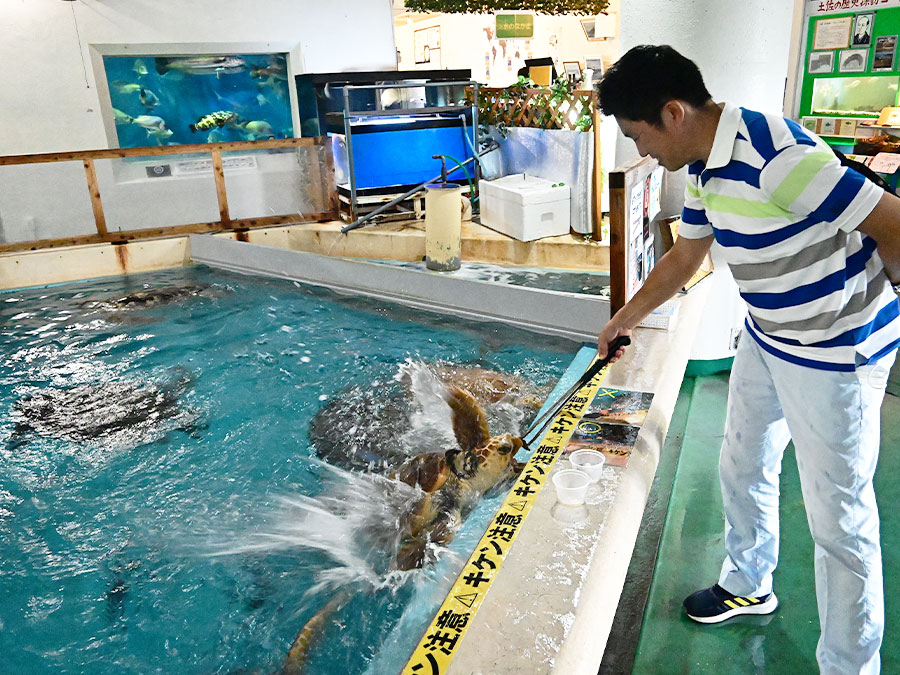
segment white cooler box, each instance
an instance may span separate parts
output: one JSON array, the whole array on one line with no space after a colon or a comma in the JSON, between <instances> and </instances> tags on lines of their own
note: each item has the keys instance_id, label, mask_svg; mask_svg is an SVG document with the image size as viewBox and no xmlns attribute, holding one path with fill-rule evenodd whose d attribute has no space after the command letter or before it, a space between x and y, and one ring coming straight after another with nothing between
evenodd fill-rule
<instances>
[{"instance_id":1,"label":"white cooler box","mask_svg":"<svg viewBox=\"0 0 900 675\"><path fill-rule=\"evenodd\" d=\"M479 200L481 208L481 224L522 241L528 241L550 236L555 236L569 233L570 223L570 189L568 185L556 184L548 180L523 174L514 174L494 180L479 182Z\"/></svg>"}]
</instances>

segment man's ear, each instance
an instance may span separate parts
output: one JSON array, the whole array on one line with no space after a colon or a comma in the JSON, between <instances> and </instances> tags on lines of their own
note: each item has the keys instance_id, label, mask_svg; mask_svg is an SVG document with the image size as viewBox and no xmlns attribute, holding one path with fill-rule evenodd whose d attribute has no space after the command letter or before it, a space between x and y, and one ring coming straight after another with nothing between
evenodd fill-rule
<instances>
[{"instance_id":1,"label":"man's ear","mask_svg":"<svg viewBox=\"0 0 900 675\"><path fill-rule=\"evenodd\" d=\"M684 102L675 99L671 99L664 104L661 111L661 117L664 126L672 125L676 127L680 126L684 122L687 112Z\"/></svg>"}]
</instances>

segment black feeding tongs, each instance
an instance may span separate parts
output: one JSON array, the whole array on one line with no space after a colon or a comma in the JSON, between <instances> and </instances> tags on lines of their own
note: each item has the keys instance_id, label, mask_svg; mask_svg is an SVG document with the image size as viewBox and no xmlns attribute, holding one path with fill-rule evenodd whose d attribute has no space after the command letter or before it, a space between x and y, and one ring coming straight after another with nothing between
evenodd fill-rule
<instances>
[{"instance_id":1,"label":"black feeding tongs","mask_svg":"<svg viewBox=\"0 0 900 675\"><path fill-rule=\"evenodd\" d=\"M594 362L571 388L566 391L554 405L537 418L521 436L524 447L530 450L526 437L536 432L542 431L556 416L575 394L582 388L614 358L619 349L631 344L630 336L620 336L611 343L608 348L607 356ZM535 438L540 435L536 433Z\"/></svg>"}]
</instances>

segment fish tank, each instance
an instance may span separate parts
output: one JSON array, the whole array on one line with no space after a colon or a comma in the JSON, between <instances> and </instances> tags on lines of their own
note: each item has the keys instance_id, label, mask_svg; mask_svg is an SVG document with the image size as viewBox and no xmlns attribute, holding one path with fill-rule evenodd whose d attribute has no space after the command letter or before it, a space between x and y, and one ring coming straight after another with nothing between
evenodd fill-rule
<instances>
[{"instance_id":1,"label":"fish tank","mask_svg":"<svg viewBox=\"0 0 900 675\"><path fill-rule=\"evenodd\" d=\"M877 116L884 107L895 106L897 98L899 78L895 76L871 76L859 77L817 78L814 83L812 101L812 114L848 114Z\"/></svg>"},{"instance_id":2,"label":"fish tank","mask_svg":"<svg viewBox=\"0 0 900 675\"><path fill-rule=\"evenodd\" d=\"M287 53L257 53L250 54L167 56L103 56L103 64L107 80L118 147L132 147L278 139L294 137L293 121L288 86Z\"/></svg>"}]
</instances>

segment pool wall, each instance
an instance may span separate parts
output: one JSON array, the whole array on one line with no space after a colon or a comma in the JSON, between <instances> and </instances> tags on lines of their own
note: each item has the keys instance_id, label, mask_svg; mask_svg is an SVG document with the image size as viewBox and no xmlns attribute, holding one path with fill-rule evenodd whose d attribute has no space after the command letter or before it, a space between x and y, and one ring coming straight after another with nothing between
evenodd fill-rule
<instances>
[{"instance_id":1,"label":"pool wall","mask_svg":"<svg viewBox=\"0 0 900 675\"><path fill-rule=\"evenodd\" d=\"M44 285L132 273L139 273L181 266L192 263L187 235L117 243L92 244L0 254L0 290ZM365 228L346 235L340 235L341 222L329 221L320 223L305 223L216 233L208 236L234 241L242 241L291 250L306 251L337 256L408 261L422 260L425 253L424 223L383 224L375 228ZM553 238L529 242L520 242L496 233L476 223L464 223L462 235L462 260L513 265L609 272L609 246L598 242Z\"/></svg>"},{"instance_id":2,"label":"pool wall","mask_svg":"<svg viewBox=\"0 0 900 675\"><path fill-rule=\"evenodd\" d=\"M610 316L608 300L599 297L486 282L356 260L350 260L235 241L202 235L190 235L191 258L196 262L236 272L278 277L326 287L342 292L369 296L431 311L483 321L497 321L532 331L580 341L593 341Z\"/></svg>"}]
</instances>

